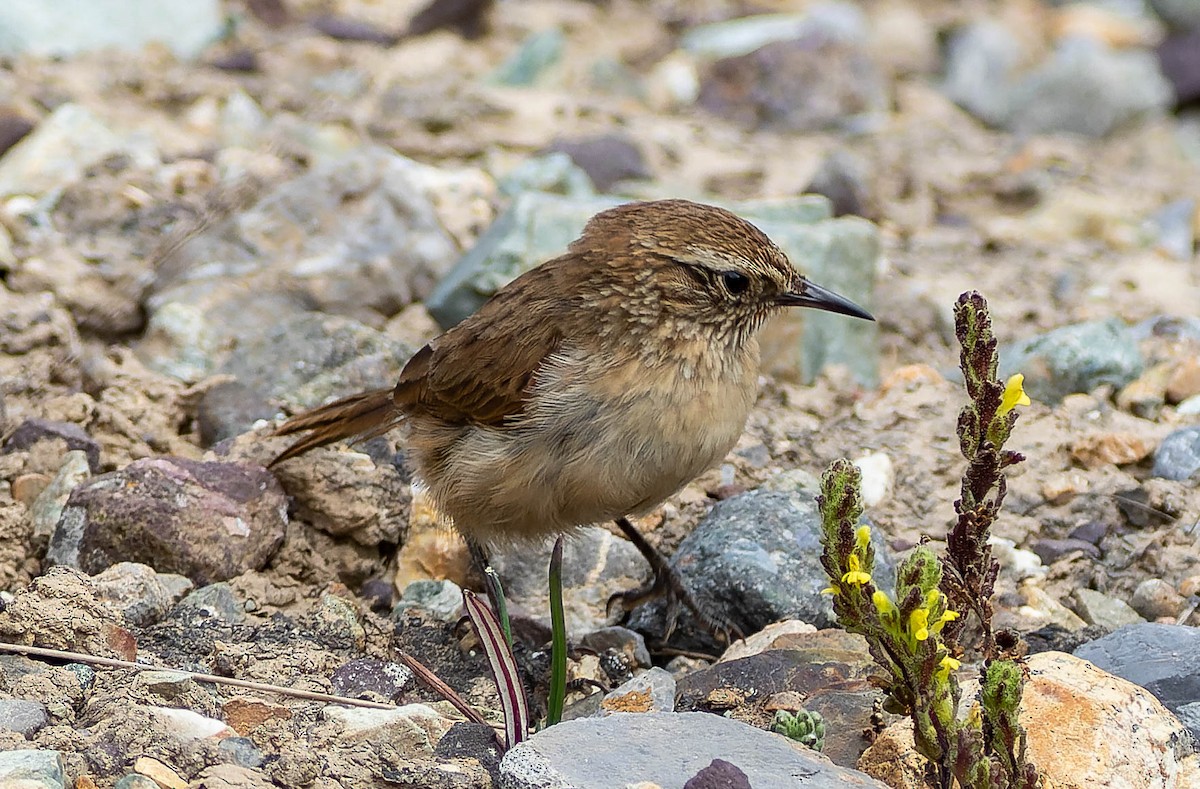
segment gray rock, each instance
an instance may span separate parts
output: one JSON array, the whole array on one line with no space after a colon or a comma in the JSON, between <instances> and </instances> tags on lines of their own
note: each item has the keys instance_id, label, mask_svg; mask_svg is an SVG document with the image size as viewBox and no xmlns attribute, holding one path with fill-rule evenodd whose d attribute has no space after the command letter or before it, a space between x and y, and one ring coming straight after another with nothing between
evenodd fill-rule
<instances>
[{"instance_id":1,"label":"gray rock","mask_svg":"<svg viewBox=\"0 0 1200 789\"><path fill-rule=\"evenodd\" d=\"M8 150L0 161L0 197L15 195L29 195L39 197L77 182L89 167L116 153L126 154L143 163L154 164L158 156L145 142L115 133L89 111L78 104L65 103L39 122L36 128ZM34 0L15 0L0 5L0 52L4 51L7 28L5 16L15 4L49 7ZM54 11L56 17L62 12Z\"/></svg>"},{"instance_id":2,"label":"gray rock","mask_svg":"<svg viewBox=\"0 0 1200 789\"><path fill-rule=\"evenodd\" d=\"M136 52L153 42L164 44L181 58L193 58L224 34L226 21L219 0L160 0L148 6L140 0L62 0L51 5L35 0L7 0L0 8L0 54L10 56L23 53L38 56L64 56L110 48Z\"/></svg>"},{"instance_id":3,"label":"gray rock","mask_svg":"<svg viewBox=\"0 0 1200 789\"><path fill-rule=\"evenodd\" d=\"M1165 437L1155 453L1152 472L1153 476L1167 479L1180 480L1188 479L1200 470L1200 426L1193 426L1176 430Z\"/></svg>"},{"instance_id":4,"label":"gray rock","mask_svg":"<svg viewBox=\"0 0 1200 789\"><path fill-rule=\"evenodd\" d=\"M533 33L523 41L518 50L497 69L491 80L496 83L509 86L529 86L535 84L540 76L556 65L561 59L566 43L566 36L557 27Z\"/></svg>"},{"instance_id":5,"label":"gray rock","mask_svg":"<svg viewBox=\"0 0 1200 789\"><path fill-rule=\"evenodd\" d=\"M31 508L30 516L32 521L34 538L40 540L48 540L59 520L71 492L91 476L87 454L81 450L70 450L65 455L62 464L51 481L35 500Z\"/></svg>"},{"instance_id":6,"label":"gray rock","mask_svg":"<svg viewBox=\"0 0 1200 789\"><path fill-rule=\"evenodd\" d=\"M338 695L356 698L367 692L373 693L385 699L396 701L404 691L410 689L416 681L413 673L407 666L389 661L367 658L358 658L350 661L337 668L330 677L333 692Z\"/></svg>"},{"instance_id":7,"label":"gray rock","mask_svg":"<svg viewBox=\"0 0 1200 789\"><path fill-rule=\"evenodd\" d=\"M1172 86L1176 103L1181 105L1193 102L1200 98L1200 25L1189 31L1173 33L1165 38L1158 46L1157 53L1160 67L1165 77Z\"/></svg>"},{"instance_id":8,"label":"gray rock","mask_svg":"<svg viewBox=\"0 0 1200 789\"><path fill-rule=\"evenodd\" d=\"M587 172L572 159L568 153L561 151L552 151L526 159L502 177L497 184L501 193L510 196L516 196L526 192L538 192L562 195L575 198L592 198L595 194L593 183Z\"/></svg>"},{"instance_id":9,"label":"gray rock","mask_svg":"<svg viewBox=\"0 0 1200 789\"><path fill-rule=\"evenodd\" d=\"M1110 385L1118 389L1136 378L1143 370L1143 357L1131 332L1117 318L1065 326L1014 344L1001 350L1001 379L1018 372L1024 374L1024 388L1032 399L1053 405L1071 393L1088 392L1101 385Z\"/></svg>"},{"instance_id":10,"label":"gray rock","mask_svg":"<svg viewBox=\"0 0 1200 789\"><path fill-rule=\"evenodd\" d=\"M1196 0L1148 0L1150 6L1153 10L1171 29L1179 31L1187 31L1200 29L1200 3Z\"/></svg>"},{"instance_id":11,"label":"gray rock","mask_svg":"<svg viewBox=\"0 0 1200 789\"><path fill-rule=\"evenodd\" d=\"M601 628L585 635L580 642L582 646L600 653L610 650L625 656L631 666L649 667L653 664L644 638L641 634L627 628L618 626Z\"/></svg>"},{"instance_id":12,"label":"gray rock","mask_svg":"<svg viewBox=\"0 0 1200 789\"><path fill-rule=\"evenodd\" d=\"M1171 584L1160 578L1149 578L1139 583L1135 589L1131 601L1131 606L1144 618L1151 621L1164 617L1177 617L1186 604L1186 600Z\"/></svg>"},{"instance_id":13,"label":"gray rock","mask_svg":"<svg viewBox=\"0 0 1200 789\"><path fill-rule=\"evenodd\" d=\"M850 789L855 786L882 789L885 785L857 771L839 767L821 755L791 743L785 738L721 716L704 713L645 713L570 720L541 731L506 753L500 764L500 786L504 789L603 789L646 781L666 787L680 787L718 758L733 764L747 775L750 786L777 789Z\"/></svg>"},{"instance_id":14,"label":"gray rock","mask_svg":"<svg viewBox=\"0 0 1200 789\"><path fill-rule=\"evenodd\" d=\"M864 46L817 32L804 34L799 39L769 43L749 54L718 60L702 76L697 104L706 110L748 129L800 133L832 129L855 130L868 118L886 109L886 92L881 74Z\"/></svg>"},{"instance_id":15,"label":"gray rock","mask_svg":"<svg viewBox=\"0 0 1200 789\"><path fill-rule=\"evenodd\" d=\"M412 703L392 709L377 709L346 707L330 705L322 709L320 716L336 726L337 736L347 742L369 742L374 746L397 748L408 754L421 753L431 754L437 741L453 724L450 720L426 704Z\"/></svg>"},{"instance_id":16,"label":"gray rock","mask_svg":"<svg viewBox=\"0 0 1200 789\"><path fill-rule=\"evenodd\" d=\"M831 203L834 217L847 215L866 216L870 200L866 175L866 168L863 162L853 154L843 149L839 149L834 151L824 159L805 191L826 197Z\"/></svg>"},{"instance_id":17,"label":"gray rock","mask_svg":"<svg viewBox=\"0 0 1200 789\"><path fill-rule=\"evenodd\" d=\"M1164 114L1173 101L1173 90L1159 70L1156 57L1151 53L1138 50L1115 51L1092 39L1077 38L1064 41L1052 58L1017 82L1011 90L1009 112L1004 124L1005 128L1021 134L1066 132L1099 137L1140 118Z\"/></svg>"},{"instance_id":18,"label":"gray rock","mask_svg":"<svg viewBox=\"0 0 1200 789\"><path fill-rule=\"evenodd\" d=\"M148 334L138 346L139 356L156 369L170 370L185 361L194 372L219 369L227 356L243 342L301 312L311 310L356 318L368 323L381 322L411 303L425 298L458 256L458 248L441 224L428 194L432 180L428 167L379 147L369 147L321 160L308 172L267 192L253 206L200 234L177 252L172 269L178 276L161 278L163 283L147 300L152 322L170 303L178 313L171 330ZM188 337L201 337L203 342L185 343Z\"/></svg>"},{"instance_id":19,"label":"gray rock","mask_svg":"<svg viewBox=\"0 0 1200 789\"><path fill-rule=\"evenodd\" d=\"M518 275L562 253L581 233L591 215L625 201L613 197L569 198L527 191L519 195L429 296L426 307L443 328L449 328L477 310L487 298ZM747 201L723 205L764 230L810 279L841 294L870 310L872 305L876 263L881 245L876 226L856 217L830 219L830 203L822 197L806 196L781 200ZM878 379L877 324L809 310L794 310L786 319L803 328L798 346L786 349L778 365L809 381L827 364L847 365L861 382L870 385Z\"/></svg>"},{"instance_id":20,"label":"gray rock","mask_svg":"<svg viewBox=\"0 0 1200 789\"><path fill-rule=\"evenodd\" d=\"M239 597L229 584L221 582L208 585L198 589L184 597L171 612L172 618L186 617L191 618L197 616L204 619L215 619L227 624L234 624L242 622L246 619L246 602Z\"/></svg>"},{"instance_id":21,"label":"gray rock","mask_svg":"<svg viewBox=\"0 0 1200 789\"><path fill-rule=\"evenodd\" d=\"M197 425L201 446L206 448L249 431L257 421L272 419L276 412L266 397L239 381L229 381L207 389L201 397L197 407Z\"/></svg>"},{"instance_id":22,"label":"gray rock","mask_svg":"<svg viewBox=\"0 0 1200 789\"><path fill-rule=\"evenodd\" d=\"M807 226L800 224L777 225L766 219L760 225L809 279L850 299L870 312L874 301L875 264L880 252L880 240L877 227L868 221L851 215ZM822 370L832 365L845 366L863 386L871 387L879 382L878 324L814 310L791 310L779 322L797 327L801 337L799 344L787 348L773 361L764 353L764 366L774 374L787 378L797 375L804 382L812 382Z\"/></svg>"},{"instance_id":23,"label":"gray rock","mask_svg":"<svg viewBox=\"0 0 1200 789\"><path fill-rule=\"evenodd\" d=\"M78 424L34 418L30 418L22 422L5 441L2 453L25 450L43 441L61 441L67 450L85 452L89 469L94 473L100 469L100 447L98 442L90 436Z\"/></svg>"},{"instance_id":24,"label":"gray rock","mask_svg":"<svg viewBox=\"0 0 1200 789\"><path fill-rule=\"evenodd\" d=\"M580 168L586 173L596 190L606 192L619 182L626 180L637 180L649 178L650 174L640 149L627 134L610 133L596 136L555 140L549 147L547 151L564 153Z\"/></svg>"},{"instance_id":25,"label":"gray rock","mask_svg":"<svg viewBox=\"0 0 1200 789\"><path fill-rule=\"evenodd\" d=\"M454 724L438 742L435 751L437 757L445 759L478 759L490 773L494 775L502 755L496 731L485 724L479 724L466 721L461 721Z\"/></svg>"},{"instance_id":26,"label":"gray rock","mask_svg":"<svg viewBox=\"0 0 1200 789\"><path fill-rule=\"evenodd\" d=\"M420 609L429 613L436 619L446 622L455 622L461 617L463 605L462 589L452 581L428 579L412 582L405 588L401 597L394 608L392 616L396 618L411 609Z\"/></svg>"},{"instance_id":27,"label":"gray rock","mask_svg":"<svg viewBox=\"0 0 1200 789\"><path fill-rule=\"evenodd\" d=\"M1181 625L1144 623L1125 626L1103 637L1084 644L1074 650L1075 656L1088 660L1098 667L1147 689L1173 712L1200 701L1200 629ZM1192 733L1200 737L1200 728L1192 728Z\"/></svg>"},{"instance_id":28,"label":"gray rock","mask_svg":"<svg viewBox=\"0 0 1200 789\"><path fill-rule=\"evenodd\" d=\"M1149 219L1156 235L1156 247L1177 260L1190 261L1194 254L1196 239L1193 223L1197 210L1197 201L1193 199L1180 199L1165 205ZM1200 51L1200 37L1197 37L1197 50ZM1200 69L1200 55L1196 62Z\"/></svg>"},{"instance_id":29,"label":"gray rock","mask_svg":"<svg viewBox=\"0 0 1200 789\"><path fill-rule=\"evenodd\" d=\"M6 730L19 733L29 739L49 723L49 714L45 705L37 701L21 699L0 699L0 730Z\"/></svg>"},{"instance_id":30,"label":"gray rock","mask_svg":"<svg viewBox=\"0 0 1200 789\"><path fill-rule=\"evenodd\" d=\"M830 582L820 563L821 519L813 497L806 493L763 490L753 490L718 503L681 544L671 560L691 588L701 606L723 614L745 634L755 633L770 623L784 619L799 619L819 627L832 627L836 622L829 594L821 594ZM877 559L873 577L879 587L889 591L894 585L895 564L877 529L871 531ZM655 601L639 609L629 625L644 632L662 632L663 603ZM684 611L678 638L691 629L681 625L691 619Z\"/></svg>"},{"instance_id":31,"label":"gray rock","mask_svg":"<svg viewBox=\"0 0 1200 789\"><path fill-rule=\"evenodd\" d=\"M1160 315L1148 318L1132 326L1129 330L1135 340L1139 342L1154 337L1184 342L1200 343L1200 318L1189 316Z\"/></svg>"},{"instance_id":32,"label":"gray rock","mask_svg":"<svg viewBox=\"0 0 1200 789\"><path fill-rule=\"evenodd\" d=\"M1114 598L1092 589L1079 588L1073 591L1073 610L1088 624L1099 626L1111 631L1125 625L1141 623L1145 621L1139 613L1122 600Z\"/></svg>"},{"instance_id":33,"label":"gray rock","mask_svg":"<svg viewBox=\"0 0 1200 789\"><path fill-rule=\"evenodd\" d=\"M221 740L218 744L218 751L228 756L238 766L252 769L260 767L265 761L265 756L252 740L246 737L228 737Z\"/></svg>"},{"instance_id":34,"label":"gray rock","mask_svg":"<svg viewBox=\"0 0 1200 789\"><path fill-rule=\"evenodd\" d=\"M662 668L654 667L634 677L606 694L602 700L599 714L603 716L626 713L674 712L675 706L676 681L673 676Z\"/></svg>"},{"instance_id":35,"label":"gray rock","mask_svg":"<svg viewBox=\"0 0 1200 789\"><path fill-rule=\"evenodd\" d=\"M0 752L0 786L15 786L24 789L65 789L66 781L62 756L58 751L29 749Z\"/></svg>"},{"instance_id":36,"label":"gray rock","mask_svg":"<svg viewBox=\"0 0 1200 789\"><path fill-rule=\"evenodd\" d=\"M33 660L22 655L10 654L0 654L0 671L3 675L8 687L11 687L24 677L45 673L49 668L46 663ZM83 665L81 664L69 664L73 665Z\"/></svg>"},{"instance_id":37,"label":"gray rock","mask_svg":"<svg viewBox=\"0 0 1200 789\"><path fill-rule=\"evenodd\" d=\"M195 689L197 684L190 675L184 672L167 670L150 670L140 672L136 677L136 684L150 693L165 701L172 701Z\"/></svg>"},{"instance_id":38,"label":"gray rock","mask_svg":"<svg viewBox=\"0 0 1200 789\"><path fill-rule=\"evenodd\" d=\"M1067 538L1069 539L1040 539L1033 543L1031 549L1046 566L1065 556L1078 552L1091 559L1099 559L1101 555L1099 548L1095 544L1079 539Z\"/></svg>"},{"instance_id":39,"label":"gray rock","mask_svg":"<svg viewBox=\"0 0 1200 789\"><path fill-rule=\"evenodd\" d=\"M357 609L345 599L334 594L327 592L321 595L315 608L304 620L313 634L314 639L319 643L333 649L361 650L365 644L365 631Z\"/></svg>"},{"instance_id":40,"label":"gray rock","mask_svg":"<svg viewBox=\"0 0 1200 789\"><path fill-rule=\"evenodd\" d=\"M260 397L285 398L299 406L310 407L349 392L392 385L412 351L406 346L352 319L312 312L292 316L244 338L237 348L219 368L220 373L236 376L239 383Z\"/></svg>"},{"instance_id":41,"label":"gray rock","mask_svg":"<svg viewBox=\"0 0 1200 789\"><path fill-rule=\"evenodd\" d=\"M21 113L8 109L0 110L0 157L35 128L35 124Z\"/></svg>"},{"instance_id":42,"label":"gray rock","mask_svg":"<svg viewBox=\"0 0 1200 789\"><path fill-rule=\"evenodd\" d=\"M681 39L682 48L699 57L716 59L746 55L770 43L794 40L802 37L809 29L809 20L806 14L761 14L697 26L686 32Z\"/></svg>"},{"instance_id":43,"label":"gray rock","mask_svg":"<svg viewBox=\"0 0 1200 789\"><path fill-rule=\"evenodd\" d=\"M971 24L955 32L948 42L945 59L945 76L942 89L950 99L982 121L993 126L1000 126L1009 115L1009 80L1022 55L1021 41L1005 26L997 21L983 20Z\"/></svg>"},{"instance_id":44,"label":"gray rock","mask_svg":"<svg viewBox=\"0 0 1200 789\"><path fill-rule=\"evenodd\" d=\"M287 499L275 478L262 467L236 463L200 462L180 458L162 457L136 461L122 470L94 478L73 491L52 538L46 559L52 563L75 567L93 575L120 561L137 561L163 572L179 573L201 583L228 579L247 570L261 568L281 545L287 520Z\"/></svg>"},{"instance_id":45,"label":"gray rock","mask_svg":"<svg viewBox=\"0 0 1200 789\"><path fill-rule=\"evenodd\" d=\"M114 789L160 789L159 784L149 777L134 773L123 776L114 783Z\"/></svg>"},{"instance_id":46,"label":"gray rock","mask_svg":"<svg viewBox=\"0 0 1200 789\"><path fill-rule=\"evenodd\" d=\"M820 714L827 725L822 752L840 765L855 765L867 746L860 732L873 725L879 693L873 681L879 668L869 653L865 638L835 628L812 632L779 633L783 626L776 625L729 650L718 663L686 674L677 681L676 709L680 711L704 711L742 720L764 720L770 718L774 709L785 709L794 713L802 709ZM764 650L742 657L737 655L756 648Z\"/></svg>"},{"instance_id":47,"label":"gray rock","mask_svg":"<svg viewBox=\"0 0 1200 789\"><path fill-rule=\"evenodd\" d=\"M140 627L149 626L163 618L171 608L193 588L193 582L184 576L167 573L159 574L152 567L132 562L120 562L107 568L91 578L98 598L105 601L120 610L127 624Z\"/></svg>"},{"instance_id":48,"label":"gray rock","mask_svg":"<svg viewBox=\"0 0 1200 789\"><path fill-rule=\"evenodd\" d=\"M1197 739L1200 739L1200 701L1182 705L1174 711L1181 721Z\"/></svg>"}]
</instances>

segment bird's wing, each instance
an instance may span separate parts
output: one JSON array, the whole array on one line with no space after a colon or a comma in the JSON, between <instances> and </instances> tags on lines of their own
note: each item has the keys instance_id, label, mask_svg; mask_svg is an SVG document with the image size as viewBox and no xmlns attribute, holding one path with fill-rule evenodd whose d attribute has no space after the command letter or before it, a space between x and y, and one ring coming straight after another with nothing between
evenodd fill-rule
<instances>
[{"instance_id":1,"label":"bird's wing","mask_svg":"<svg viewBox=\"0 0 1200 789\"><path fill-rule=\"evenodd\" d=\"M526 273L491 298L479 311L422 348L406 365L392 394L396 408L408 413L426 413L453 423L496 425L523 413L530 388L543 364L561 346L563 314L572 308L569 294L548 280L563 276L564 272L552 262Z\"/></svg>"}]
</instances>

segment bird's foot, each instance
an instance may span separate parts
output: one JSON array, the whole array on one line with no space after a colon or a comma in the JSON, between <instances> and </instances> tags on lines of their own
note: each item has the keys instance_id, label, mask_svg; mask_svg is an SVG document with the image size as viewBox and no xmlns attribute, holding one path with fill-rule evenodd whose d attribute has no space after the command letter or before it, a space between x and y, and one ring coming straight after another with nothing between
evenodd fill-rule
<instances>
[{"instance_id":1,"label":"bird's foot","mask_svg":"<svg viewBox=\"0 0 1200 789\"><path fill-rule=\"evenodd\" d=\"M728 644L743 637L738 627L724 617L700 604L677 569L670 565L664 556L647 541L625 517L616 522L622 531L638 549L650 565L653 572L652 579L638 588L612 595L607 602L607 610L611 616L616 606L627 613L643 603L658 598L665 598L665 625L661 640L665 645L676 628L680 615L684 609L688 610L699 627L713 636L719 643Z\"/></svg>"},{"instance_id":2,"label":"bird's foot","mask_svg":"<svg viewBox=\"0 0 1200 789\"><path fill-rule=\"evenodd\" d=\"M665 622L661 640L665 644L670 638L678 624L680 616L685 609L690 612L697 625L710 634L720 643L727 644L742 637L738 628L726 619L702 606L688 587L679 572L664 562L661 569L657 568L651 580L637 588L614 594L608 599L607 608L610 617L616 609L629 612L641 604L663 597L665 606Z\"/></svg>"}]
</instances>

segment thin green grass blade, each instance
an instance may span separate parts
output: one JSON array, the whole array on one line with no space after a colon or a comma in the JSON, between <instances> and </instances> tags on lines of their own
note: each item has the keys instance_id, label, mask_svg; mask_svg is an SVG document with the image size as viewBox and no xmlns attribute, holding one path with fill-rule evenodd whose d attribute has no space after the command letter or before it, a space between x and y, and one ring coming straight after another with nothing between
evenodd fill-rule
<instances>
[{"instance_id":1,"label":"thin green grass blade","mask_svg":"<svg viewBox=\"0 0 1200 789\"><path fill-rule=\"evenodd\" d=\"M549 567L549 589L552 636L551 672L546 724L549 726L558 723L562 717L566 688L567 654L567 642L562 591L562 562L563 540L561 535L555 542Z\"/></svg>"},{"instance_id":2,"label":"thin green grass blade","mask_svg":"<svg viewBox=\"0 0 1200 789\"><path fill-rule=\"evenodd\" d=\"M500 579L494 568L489 565L484 569L485 581L491 589L491 597L495 600L497 609L496 613L507 643L512 650L513 641L509 616L507 610L506 600Z\"/></svg>"}]
</instances>

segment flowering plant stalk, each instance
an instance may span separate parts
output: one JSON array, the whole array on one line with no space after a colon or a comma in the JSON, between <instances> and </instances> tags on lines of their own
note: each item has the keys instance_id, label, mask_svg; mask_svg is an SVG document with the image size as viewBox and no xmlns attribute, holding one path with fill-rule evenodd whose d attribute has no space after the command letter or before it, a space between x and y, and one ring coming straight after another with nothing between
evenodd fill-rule
<instances>
[{"instance_id":1,"label":"flowering plant stalk","mask_svg":"<svg viewBox=\"0 0 1200 789\"><path fill-rule=\"evenodd\" d=\"M1025 676L1018 658L1019 639L992 634L990 600L998 567L986 542L1005 493L1003 469L1023 460L1019 454L1002 450L1016 421L1015 406L1029 404L1017 375L1004 384L997 380L997 351L985 300L976 292L961 296L955 308L957 334L962 348L961 362L969 400L958 421L959 444L969 464L962 482L962 498L954 505L959 517L947 538L947 557L939 558L926 544L915 547L898 568L894 598L874 585L874 558L869 526L862 525L861 472L847 460L836 460L824 474L818 503L823 518L822 564L831 580L834 610L843 628L865 636L872 656L887 674L888 708L912 717L916 748L928 760L935 785L947 789L957 785L971 789L1037 789L1042 780L1026 756L1025 734L1017 719ZM955 675L962 656L963 611L971 613L985 657L978 704L963 721L957 716L962 691Z\"/></svg>"}]
</instances>

